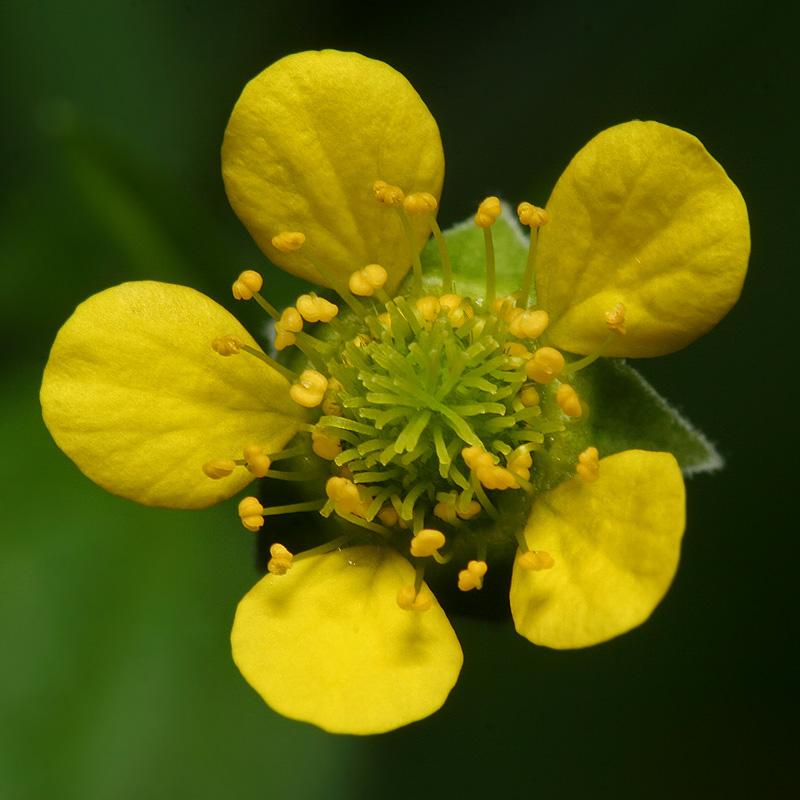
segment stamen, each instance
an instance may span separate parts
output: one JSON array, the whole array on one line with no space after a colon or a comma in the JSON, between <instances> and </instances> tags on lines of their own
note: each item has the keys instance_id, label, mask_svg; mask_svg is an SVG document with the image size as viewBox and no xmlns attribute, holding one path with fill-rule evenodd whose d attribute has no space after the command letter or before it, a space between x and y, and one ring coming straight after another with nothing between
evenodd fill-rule
<instances>
[{"instance_id":1,"label":"stamen","mask_svg":"<svg viewBox=\"0 0 800 800\"><path fill-rule=\"evenodd\" d=\"M399 187L391 185L382 180L377 180L373 185L373 189L376 200L390 207L402 207L404 199L404 193Z\"/></svg>"},{"instance_id":2,"label":"stamen","mask_svg":"<svg viewBox=\"0 0 800 800\"><path fill-rule=\"evenodd\" d=\"M607 327L613 332L622 335L626 334L625 320L626 312L626 307L622 302L616 304L613 308L606 312L604 316Z\"/></svg>"},{"instance_id":3,"label":"stamen","mask_svg":"<svg viewBox=\"0 0 800 800\"><path fill-rule=\"evenodd\" d=\"M408 195L403 199L403 206L408 214L429 214L437 210L438 204L435 197L431 194L426 192L421 192Z\"/></svg>"},{"instance_id":4,"label":"stamen","mask_svg":"<svg viewBox=\"0 0 800 800\"><path fill-rule=\"evenodd\" d=\"M316 370L305 370L300 376L298 380L290 386L290 395L293 400L300 405L307 408L313 408L319 406L328 387L328 381L326 377Z\"/></svg>"},{"instance_id":5,"label":"stamen","mask_svg":"<svg viewBox=\"0 0 800 800\"><path fill-rule=\"evenodd\" d=\"M526 480L530 480L530 470L532 466L532 458L528 449L522 446L512 452L507 461L507 467L510 472Z\"/></svg>"},{"instance_id":6,"label":"stamen","mask_svg":"<svg viewBox=\"0 0 800 800\"><path fill-rule=\"evenodd\" d=\"M477 515L482 509L481 504L475 500L470 500L466 507L466 509L462 510L457 507L456 510L457 515L463 520L468 520Z\"/></svg>"},{"instance_id":7,"label":"stamen","mask_svg":"<svg viewBox=\"0 0 800 800\"><path fill-rule=\"evenodd\" d=\"M333 318L337 316L339 310L336 305L323 298L310 294L306 294L299 297L296 304L297 309L301 316L308 322L330 322Z\"/></svg>"},{"instance_id":8,"label":"stamen","mask_svg":"<svg viewBox=\"0 0 800 800\"><path fill-rule=\"evenodd\" d=\"M527 306L534 275L538 243L538 229L549 221L549 214L544 210L524 201L518 207L517 211L520 222L531 228L528 254L526 262L526 269L521 290L519 295L518 306L523 307Z\"/></svg>"},{"instance_id":9,"label":"stamen","mask_svg":"<svg viewBox=\"0 0 800 800\"><path fill-rule=\"evenodd\" d=\"M558 351L550 347L542 347L535 351L532 359L526 361L526 373L529 378L539 383L551 383L555 378L557 373L561 372L564 368L565 362L563 355Z\"/></svg>"},{"instance_id":10,"label":"stamen","mask_svg":"<svg viewBox=\"0 0 800 800\"><path fill-rule=\"evenodd\" d=\"M549 553L542 551L529 551L522 554L519 558L519 562L520 566L527 570L534 571L541 571L549 569L554 566L554 560Z\"/></svg>"},{"instance_id":11,"label":"stamen","mask_svg":"<svg viewBox=\"0 0 800 800\"><path fill-rule=\"evenodd\" d=\"M285 309L282 314L279 323L282 327L283 330L293 333L297 333L303 330L303 317L296 308L290 306Z\"/></svg>"},{"instance_id":12,"label":"stamen","mask_svg":"<svg viewBox=\"0 0 800 800\"><path fill-rule=\"evenodd\" d=\"M506 296L497 298L492 302L491 307L492 312L500 319L505 322L508 322L510 314L515 305L515 297L508 295Z\"/></svg>"},{"instance_id":13,"label":"stamen","mask_svg":"<svg viewBox=\"0 0 800 800\"><path fill-rule=\"evenodd\" d=\"M557 388L556 398L556 402L565 414L573 418L577 418L582 415L583 409L579 398L573 387L567 383L563 383Z\"/></svg>"},{"instance_id":14,"label":"stamen","mask_svg":"<svg viewBox=\"0 0 800 800\"><path fill-rule=\"evenodd\" d=\"M299 250L306 241L305 235L301 232L293 232L285 231L278 234L272 238L272 245L281 252L291 252Z\"/></svg>"},{"instance_id":15,"label":"stamen","mask_svg":"<svg viewBox=\"0 0 800 800\"><path fill-rule=\"evenodd\" d=\"M485 488L490 489L505 490L510 488L515 489L519 488L519 483L515 475L507 469L496 465L490 466L482 466L475 470L475 474L480 482Z\"/></svg>"},{"instance_id":16,"label":"stamen","mask_svg":"<svg viewBox=\"0 0 800 800\"><path fill-rule=\"evenodd\" d=\"M392 506L386 506L378 512L377 516L385 526L392 527L398 523L399 519L396 509Z\"/></svg>"},{"instance_id":17,"label":"stamen","mask_svg":"<svg viewBox=\"0 0 800 800\"><path fill-rule=\"evenodd\" d=\"M476 227L486 228L491 227L502 212L502 208L499 199L495 196L491 196L482 201L475 216L474 220Z\"/></svg>"},{"instance_id":18,"label":"stamen","mask_svg":"<svg viewBox=\"0 0 800 800\"><path fill-rule=\"evenodd\" d=\"M252 299L254 295L260 291L263 285L263 277L257 272L252 270L248 270L241 273L232 286L232 292L235 299L240 300L248 300Z\"/></svg>"},{"instance_id":19,"label":"stamen","mask_svg":"<svg viewBox=\"0 0 800 800\"><path fill-rule=\"evenodd\" d=\"M296 337L294 333L285 331L279 321L275 327L275 334L276 332L274 343L276 350L281 351L288 347L296 344Z\"/></svg>"},{"instance_id":20,"label":"stamen","mask_svg":"<svg viewBox=\"0 0 800 800\"><path fill-rule=\"evenodd\" d=\"M361 499L357 488L351 480L341 477L331 477L326 484L326 493L329 499L333 502L334 508L339 515L352 514L361 509L362 505Z\"/></svg>"},{"instance_id":21,"label":"stamen","mask_svg":"<svg viewBox=\"0 0 800 800\"><path fill-rule=\"evenodd\" d=\"M538 406L541 400L539 393L533 385L528 385L519 393L519 399L523 406L528 408Z\"/></svg>"},{"instance_id":22,"label":"stamen","mask_svg":"<svg viewBox=\"0 0 800 800\"><path fill-rule=\"evenodd\" d=\"M486 257L486 285L485 302L490 305L494 301L496 292L495 257L491 227L502 211L499 199L495 195L485 199L480 205L474 220L476 226L484 229L484 234Z\"/></svg>"},{"instance_id":23,"label":"stamen","mask_svg":"<svg viewBox=\"0 0 800 800\"><path fill-rule=\"evenodd\" d=\"M244 346L244 341L240 338L232 334L212 340L211 346L216 352L223 356L238 355Z\"/></svg>"},{"instance_id":24,"label":"stamen","mask_svg":"<svg viewBox=\"0 0 800 800\"><path fill-rule=\"evenodd\" d=\"M341 281L322 264L307 244L305 235L299 232L283 232L272 238L272 245L283 252L290 252L298 250L305 245L304 254L322 276L351 308L355 314L363 319L364 315L364 309Z\"/></svg>"},{"instance_id":25,"label":"stamen","mask_svg":"<svg viewBox=\"0 0 800 800\"><path fill-rule=\"evenodd\" d=\"M416 299L416 306L425 321L429 323L436 319L439 313L441 306L439 298L432 296L427 296Z\"/></svg>"},{"instance_id":26,"label":"stamen","mask_svg":"<svg viewBox=\"0 0 800 800\"><path fill-rule=\"evenodd\" d=\"M599 454L596 447L591 446L579 455L578 463L576 466L576 472L585 482L590 483L595 482L599 476L599 467L598 462Z\"/></svg>"},{"instance_id":27,"label":"stamen","mask_svg":"<svg viewBox=\"0 0 800 800\"><path fill-rule=\"evenodd\" d=\"M473 317L474 313L472 307L467 303L463 297L455 294L446 294L439 297L440 307L446 311L448 320L452 328L456 329L461 327L467 320Z\"/></svg>"},{"instance_id":28,"label":"stamen","mask_svg":"<svg viewBox=\"0 0 800 800\"><path fill-rule=\"evenodd\" d=\"M388 278L388 273L383 267L377 264L371 264L364 268L351 274L349 281L349 289L355 295L365 297L370 297L374 295L376 290L382 289Z\"/></svg>"},{"instance_id":29,"label":"stamen","mask_svg":"<svg viewBox=\"0 0 800 800\"><path fill-rule=\"evenodd\" d=\"M444 545L446 540L443 533L434 529L421 529L412 539L410 545L410 551L412 556L417 557L428 557L433 555L439 551Z\"/></svg>"},{"instance_id":30,"label":"stamen","mask_svg":"<svg viewBox=\"0 0 800 800\"><path fill-rule=\"evenodd\" d=\"M228 459L217 458L205 463L202 468L203 472L210 478L214 480L219 480L229 476L233 472L237 465L235 461Z\"/></svg>"},{"instance_id":31,"label":"stamen","mask_svg":"<svg viewBox=\"0 0 800 800\"><path fill-rule=\"evenodd\" d=\"M264 508L257 498L251 496L243 499L238 506L238 513L245 528L254 532L258 531L264 524L264 515L263 517Z\"/></svg>"},{"instance_id":32,"label":"stamen","mask_svg":"<svg viewBox=\"0 0 800 800\"><path fill-rule=\"evenodd\" d=\"M267 564L267 568L270 573L277 576L284 575L293 566L293 555L286 547L278 543L274 543L270 548L271 558Z\"/></svg>"},{"instance_id":33,"label":"stamen","mask_svg":"<svg viewBox=\"0 0 800 800\"><path fill-rule=\"evenodd\" d=\"M527 309L515 308L509 313L508 318L509 331L514 337L521 338L536 339L543 333L549 323L549 317L546 311L539 309Z\"/></svg>"},{"instance_id":34,"label":"stamen","mask_svg":"<svg viewBox=\"0 0 800 800\"><path fill-rule=\"evenodd\" d=\"M341 440L337 438L319 431L315 431L311 433L312 439L312 448L313 452L322 458L327 460L332 461L342 452Z\"/></svg>"},{"instance_id":35,"label":"stamen","mask_svg":"<svg viewBox=\"0 0 800 800\"><path fill-rule=\"evenodd\" d=\"M483 579L487 571L488 567L485 561L472 560L467 563L467 568L459 572L458 579L458 588L462 591L466 592L475 589L481 590L483 583Z\"/></svg>"},{"instance_id":36,"label":"stamen","mask_svg":"<svg viewBox=\"0 0 800 800\"><path fill-rule=\"evenodd\" d=\"M249 445L244 448L243 455L246 462L247 469L258 478L262 478L266 476L271 466L271 459L265 454L260 446L254 445Z\"/></svg>"},{"instance_id":37,"label":"stamen","mask_svg":"<svg viewBox=\"0 0 800 800\"><path fill-rule=\"evenodd\" d=\"M427 611L431 606L432 602L430 597L424 593L417 593L415 587L409 585L401 588L397 595L397 604L404 610L422 612Z\"/></svg>"},{"instance_id":38,"label":"stamen","mask_svg":"<svg viewBox=\"0 0 800 800\"><path fill-rule=\"evenodd\" d=\"M297 379L298 375L286 367L273 359L262 351L256 349L248 345L244 345L240 348L245 352L257 358L265 363L273 369L278 372L290 382Z\"/></svg>"}]
</instances>

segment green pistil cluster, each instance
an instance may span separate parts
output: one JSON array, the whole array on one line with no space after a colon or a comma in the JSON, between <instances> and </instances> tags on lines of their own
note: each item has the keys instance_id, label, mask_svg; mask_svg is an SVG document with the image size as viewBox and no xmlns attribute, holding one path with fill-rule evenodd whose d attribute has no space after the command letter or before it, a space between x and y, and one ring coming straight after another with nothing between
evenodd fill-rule
<instances>
[{"instance_id":1,"label":"green pistil cluster","mask_svg":"<svg viewBox=\"0 0 800 800\"><path fill-rule=\"evenodd\" d=\"M343 449L333 460L360 489L365 500L364 517L368 522L389 506L401 521L415 530L429 523L432 512L446 520L445 506L464 516L475 499L491 515L495 510L482 482L462 457L462 449L473 447L488 453L495 468L513 475L509 488L532 491L525 468L512 472L514 458L542 448L546 435L567 428L564 418L553 401L545 414L541 404L524 404L520 396L528 381L525 368L526 358L506 352L513 342L517 348L535 352L539 342L512 337L507 323L490 310L482 310L464 298L450 295L417 299L398 297L387 303L380 317L368 315L362 332L335 350L338 356L327 365L334 389L332 396L341 413L322 416L315 427L327 435L341 440Z\"/></svg>"}]
</instances>

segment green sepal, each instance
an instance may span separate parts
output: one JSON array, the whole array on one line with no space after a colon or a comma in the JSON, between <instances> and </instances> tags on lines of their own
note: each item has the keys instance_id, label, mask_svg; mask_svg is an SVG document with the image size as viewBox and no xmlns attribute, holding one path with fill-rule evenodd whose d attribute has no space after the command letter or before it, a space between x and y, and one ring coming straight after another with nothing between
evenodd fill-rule
<instances>
[{"instance_id":1,"label":"green sepal","mask_svg":"<svg viewBox=\"0 0 800 800\"><path fill-rule=\"evenodd\" d=\"M484 297L486 286L486 261L483 229L476 227L470 218L444 231L444 236L451 261L456 293L475 299ZM492 228L496 268L496 296L504 296L520 290L524 274L528 248L528 241L511 208L503 202L503 214L497 218ZM439 252L435 239L431 236L420 256L423 270L425 292L441 293L442 268ZM411 286L402 285L401 292L406 292Z\"/></svg>"},{"instance_id":2,"label":"green sepal","mask_svg":"<svg viewBox=\"0 0 800 800\"><path fill-rule=\"evenodd\" d=\"M724 461L712 444L677 411L635 370L623 359L599 359L576 375L572 383L580 395L590 406L590 415L586 426L592 443L603 457L625 450L634 449L669 452L676 457L685 475L717 470L723 466Z\"/></svg>"}]
</instances>

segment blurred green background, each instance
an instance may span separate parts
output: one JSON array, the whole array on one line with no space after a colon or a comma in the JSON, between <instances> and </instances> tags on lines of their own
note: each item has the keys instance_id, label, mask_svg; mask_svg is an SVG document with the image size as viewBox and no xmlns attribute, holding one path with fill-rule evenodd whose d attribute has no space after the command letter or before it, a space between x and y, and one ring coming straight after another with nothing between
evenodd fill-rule
<instances>
[{"instance_id":1,"label":"blurred green background","mask_svg":"<svg viewBox=\"0 0 800 800\"><path fill-rule=\"evenodd\" d=\"M0 546L0 796L1 800L187 798L598 797L789 797L797 791L796 618L797 513L791 501L798 425L787 415L796 364L798 273L796 265L798 103L796 37L786 4L774 2L531 2L475 6L426 3L395 7L301 0L262 3L252 0L4 0L0 8L3 132L0 228L2 499ZM467 662L445 709L424 722L375 738L336 737L273 714L241 679L230 659L227 639L235 605L255 580L250 540L239 526L232 501L206 513L147 510L106 494L82 477L53 444L41 422L36 391L57 328L85 296L124 280L148 278L188 283L233 307L229 284L242 268L266 268L263 259L226 204L217 155L228 113L247 79L292 51L324 47L354 49L389 62L411 80L440 123L448 165L440 222L448 225L468 215L487 193L544 204L552 184L578 148L605 127L633 118L655 119L695 133L727 170L748 201L754 237L751 270L741 302L714 332L681 353L639 365L646 376L718 445L729 467L688 485L689 520L681 568L667 598L644 627L593 650L561 653L536 648L515 635L510 623L455 618ZM288 302L301 284L270 271L271 295ZM253 327L259 318L251 308L235 309Z\"/></svg>"}]
</instances>

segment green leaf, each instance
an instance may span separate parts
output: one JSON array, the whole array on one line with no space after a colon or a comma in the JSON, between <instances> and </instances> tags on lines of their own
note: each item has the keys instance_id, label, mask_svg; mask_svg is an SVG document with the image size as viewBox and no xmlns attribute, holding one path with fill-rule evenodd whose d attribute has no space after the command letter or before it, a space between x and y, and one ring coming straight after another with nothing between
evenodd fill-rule
<instances>
[{"instance_id":1,"label":"green leaf","mask_svg":"<svg viewBox=\"0 0 800 800\"><path fill-rule=\"evenodd\" d=\"M712 444L663 398L656 391L641 375L621 359L600 359L576 375L573 382L578 393L589 405L592 412L587 425L591 430L591 441L598 449L602 457L628 449L639 449L670 452L676 457L685 475L718 470L724 465L723 460Z\"/></svg>"}]
</instances>

